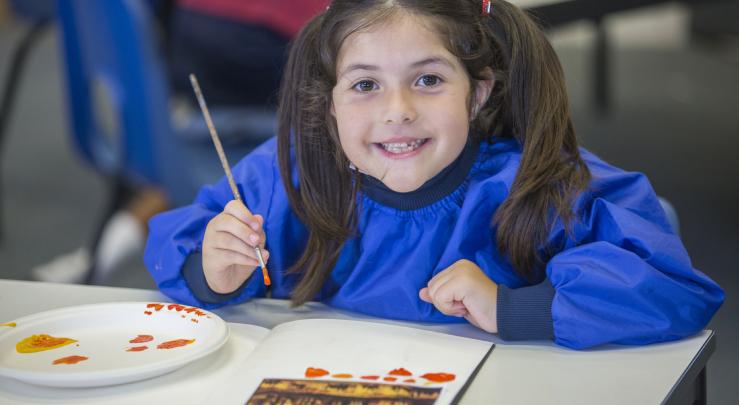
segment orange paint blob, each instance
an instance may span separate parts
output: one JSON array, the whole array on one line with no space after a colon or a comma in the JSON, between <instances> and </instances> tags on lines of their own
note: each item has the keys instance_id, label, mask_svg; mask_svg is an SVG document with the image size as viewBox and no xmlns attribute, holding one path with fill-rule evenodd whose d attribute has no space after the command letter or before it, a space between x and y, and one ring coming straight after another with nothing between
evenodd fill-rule
<instances>
[{"instance_id":1,"label":"orange paint blob","mask_svg":"<svg viewBox=\"0 0 739 405\"><path fill-rule=\"evenodd\" d=\"M397 378L395 377L384 377L383 379L384 381L393 382L397 380Z\"/></svg>"},{"instance_id":2,"label":"orange paint blob","mask_svg":"<svg viewBox=\"0 0 739 405\"><path fill-rule=\"evenodd\" d=\"M410 376L413 374L412 373L405 369L401 367L390 371L388 374L390 375L401 376Z\"/></svg>"},{"instance_id":3,"label":"orange paint blob","mask_svg":"<svg viewBox=\"0 0 739 405\"><path fill-rule=\"evenodd\" d=\"M453 374L445 373L427 373L421 376L421 377L427 380L434 382L440 382L438 383L452 381L457 377Z\"/></svg>"},{"instance_id":4,"label":"orange paint blob","mask_svg":"<svg viewBox=\"0 0 739 405\"><path fill-rule=\"evenodd\" d=\"M138 335L137 337L129 341L129 343L143 343L151 341L154 339L152 335Z\"/></svg>"},{"instance_id":5,"label":"orange paint blob","mask_svg":"<svg viewBox=\"0 0 739 405\"><path fill-rule=\"evenodd\" d=\"M406 383L416 383L416 380L414 379L407 379L402 382Z\"/></svg>"},{"instance_id":6,"label":"orange paint blob","mask_svg":"<svg viewBox=\"0 0 739 405\"><path fill-rule=\"evenodd\" d=\"M329 374L330 373L326 370L319 368L308 367L305 372L305 377L310 378L316 378L324 376Z\"/></svg>"},{"instance_id":7,"label":"orange paint blob","mask_svg":"<svg viewBox=\"0 0 739 405\"><path fill-rule=\"evenodd\" d=\"M72 355L55 360L51 363L54 365L65 364L75 364L88 359L88 357L75 355Z\"/></svg>"},{"instance_id":8,"label":"orange paint blob","mask_svg":"<svg viewBox=\"0 0 739 405\"><path fill-rule=\"evenodd\" d=\"M14 322L10 322L8 323L0 324L0 326L11 327L15 327L18 325Z\"/></svg>"},{"instance_id":9,"label":"orange paint blob","mask_svg":"<svg viewBox=\"0 0 739 405\"><path fill-rule=\"evenodd\" d=\"M22 340L16 344L16 351L19 353L31 353L55 349L77 342L78 341L72 339L55 337L45 334L33 335Z\"/></svg>"},{"instance_id":10,"label":"orange paint blob","mask_svg":"<svg viewBox=\"0 0 739 405\"><path fill-rule=\"evenodd\" d=\"M342 379L348 379L353 378L353 375L351 374L341 373L343 374L336 374L332 375L333 378Z\"/></svg>"},{"instance_id":11,"label":"orange paint blob","mask_svg":"<svg viewBox=\"0 0 739 405\"><path fill-rule=\"evenodd\" d=\"M155 303L151 303L146 305L147 308L153 308L157 311L160 311L164 306L163 304Z\"/></svg>"},{"instance_id":12,"label":"orange paint blob","mask_svg":"<svg viewBox=\"0 0 739 405\"><path fill-rule=\"evenodd\" d=\"M184 346L192 343L195 342L195 339L187 340L189 339L178 339L169 341L161 343L157 347L157 349L170 349Z\"/></svg>"},{"instance_id":13,"label":"orange paint blob","mask_svg":"<svg viewBox=\"0 0 739 405\"><path fill-rule=\"evenodd\" d=\"M135 347L131 347L126 350L128 352L140 352L148 349L148 347L146 346L133 346Z\"/></svg>"},{"instance_id":14,"label":"orange paint blob","mask_svg":"<svg viewBox=\"0 0 739 405\"><path fill-rule=\"evenodd\" d=\"M174 309L178 312L186 308L182 305L178 304L169 304L167 307L168 310L170 310Z\"/></svg>"},{"instance_id":15,"label":"orange paint blob","mask_svg":"<svg viewBox=\"0 0 739 405\"><path fill-rule=\"evenodd\" d=\"M191 322L195 323L199 323L199 321L197 319L193 318L189 319L191 320Z\"/></svg>"},{"instance_id":16,"label":"orange paint blob","mask_svg":"<svg viewBox=\"0 0 739 405\"><path fill-rule=\"evenodd\" d=\"M145 311L143 312L147 315L152 315L152 312L150 311Z\"/></svg>"},{"instance_id":17,"label":"orange paint blob","mask_svg":"<svg viewBox=\"0 0 739 405\"><path fill-rule=\"evenodd\" d=\"M367 376L363 376L359 377L362 379L369 380L378 380L379 378L379 376L373 375L368 375Z\"/></svg>"}]
</instances>

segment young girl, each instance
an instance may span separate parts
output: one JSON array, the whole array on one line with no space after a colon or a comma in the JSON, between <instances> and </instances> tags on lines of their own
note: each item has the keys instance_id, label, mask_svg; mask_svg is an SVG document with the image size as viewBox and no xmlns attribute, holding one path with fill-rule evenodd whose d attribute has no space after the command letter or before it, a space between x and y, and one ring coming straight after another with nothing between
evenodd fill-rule
<instances>
[{"instance_id":1,"label":"young girl","mask_svg":"<svg viewBox=\"0 0 739 405\"><path fill-rule=\"evenodd\" d=\"M376 316L413 321L456 322L465 320L505 339L551 339L567 347L584 348L605 343L640 344L677 339L701 330L723 301L723 290L693 266L680 240L670 228L655 193L644 176L616 169L576 145L561 66L546 38L526 14L505 1L494 1L490 12L480 0L337 0L305 27L292 47L282 84L278 135L236 164L233 172L247 207L235 201L226 180L202 189L194 204L153 218L145 259L160 289L174 300L207 308L238 303L267 293L253 247L260 246L271 273L271 297L290 298L296 306L311 300Z\"/></svg>"}]
</instances>

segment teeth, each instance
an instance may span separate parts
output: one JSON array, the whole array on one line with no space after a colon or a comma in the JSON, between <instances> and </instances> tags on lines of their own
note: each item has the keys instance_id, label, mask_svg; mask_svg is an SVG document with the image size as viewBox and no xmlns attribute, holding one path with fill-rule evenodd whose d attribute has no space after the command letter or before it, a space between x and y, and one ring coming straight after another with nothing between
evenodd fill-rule
<instances>
[{"instance_id":1,"label":"teeth","mask_svg":"<svg viewBox=\"0 0 739 405\"><path fill-rule=\"evenodd\" d=\"M386 150L392 153L406 153L415 150L423 144L425 140L424 139L420 139L412 142L400 143L381 143L382 147Z\"/></svg>"}]
</instances>

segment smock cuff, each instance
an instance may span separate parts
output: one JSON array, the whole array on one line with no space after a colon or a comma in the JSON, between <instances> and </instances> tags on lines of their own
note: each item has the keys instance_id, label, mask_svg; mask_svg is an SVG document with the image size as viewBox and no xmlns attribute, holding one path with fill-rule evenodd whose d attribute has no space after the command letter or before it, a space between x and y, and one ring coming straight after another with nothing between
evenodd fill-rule
<instances>
[{"instance_id":1,"label":"smock cuff","mask_svg":"<svg viewBox=\"0 0 739 405\"><path fill-rule=\"evenodd\" d=\"M515 289L511 289L499 284L497 300L497 313L498 335L505 340L552 340L554 336L551 309L555 290L548 279L537 285Z\"/></svg>"},{"instance_id":2,"label":"smock cuff","mask_svg":"<svg viewBox=\"0 0 739 405\"><path fill-rule=\"evenodd\" d=\"M183 276L189 288L197 299L208 304L220 304L233 299L239 296L251 278L247 279L241 286L231 293L225 294L218 293L210 288L205 277L202 265L202 252L193 252L187 258L182 270Z\"/></svg>"}]
</instances>

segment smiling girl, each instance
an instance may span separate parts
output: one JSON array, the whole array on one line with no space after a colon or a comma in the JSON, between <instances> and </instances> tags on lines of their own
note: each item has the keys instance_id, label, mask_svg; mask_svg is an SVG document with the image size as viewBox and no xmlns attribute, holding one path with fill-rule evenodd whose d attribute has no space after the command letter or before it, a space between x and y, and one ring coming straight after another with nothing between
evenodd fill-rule
<instances>
[{"instance_id":1,"label":"smiling girl","mask_svg":"<svg viewBox=\"0 0 739 405\"><path fill-rule=\"evenodd\" d=\"M670 228L655 194L645 176L616 169L577 146L560 63L541 31L524 12L504 1L493 1L491 12L476 0L338 0L306 26L292 46L281 89L278 135L236 164L233 172L247 207L233 199L227 180L203 188L193 204L153 218L145 260L161 291L180 302L208 307L239 303L266 294L253 248L260 245L272 272L271 297L290 298L296 306L311 300L376 316L415 321L466 322L507 339L553 339L564 347L583 348L605 343L642 344L681 338L702 329L723 301L723 290L692 266L679 237Z\"/></svg>"}]
</instances>

